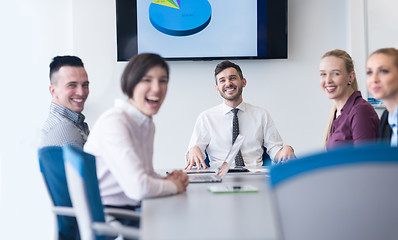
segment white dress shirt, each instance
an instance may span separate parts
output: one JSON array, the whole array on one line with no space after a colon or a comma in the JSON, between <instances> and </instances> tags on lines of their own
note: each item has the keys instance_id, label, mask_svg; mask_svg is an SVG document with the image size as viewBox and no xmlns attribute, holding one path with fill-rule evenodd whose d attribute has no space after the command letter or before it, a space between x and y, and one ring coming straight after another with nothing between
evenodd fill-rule
<instances>
[{"instance_id":1,"label":"white dress shirt","mask_svg":"<svg viewBox=\"0 0 398 240\"><path fill-rule=\"evenodd\" d=\"M262 146L266 147L268 155L273 159L277 153L283 146L283 142L268 112L264 109L242 102L238 107L239 134L245 137L244 143L241 148L241 153L246 166L261 166L263 151ZM233 117L232 108L223 103L201 113L197 119L188 149L196 145L200 148L203 154L206 149L211 165L215 163L217 167L224 161L227 154L232 145L232 125Z\"/></svg>"},{"instance_id":2,"label":"white dress shirt","mask_svg":"<svg viewBox=\"0 0 398 240\"><path fill-rule=\"evenodd\" d=\"M84 150L96 156L97 172L101 197L104 205L112 205L116 206L127 205L137 205L142 199L157 196L168 195L177 193L177 186L169 180L162 179L159 175L154 172L152 159L153 155L153 147L155 128L152 119L143 114L132 105L126 101L116 100L114 108L107 111L98 119L93 128L84 147Z\"/></svg>"}]
</instances>

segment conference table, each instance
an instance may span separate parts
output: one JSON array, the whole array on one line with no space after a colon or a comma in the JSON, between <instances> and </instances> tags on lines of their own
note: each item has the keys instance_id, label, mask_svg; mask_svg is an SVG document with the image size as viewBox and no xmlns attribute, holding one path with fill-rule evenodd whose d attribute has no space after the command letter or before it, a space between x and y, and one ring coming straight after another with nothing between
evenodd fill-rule
<instances>
[{"instance_id":1,"label":"conference table","mask_svg":"<svg viewBox=\"0 0 398 240\"><path fill-rule=\"evenodd\" d=\"M141 235L141 239L145 240L212 239L226 239L230 240L237 239L280 239L274 210L271 203L271 199L267 181L269 178L266 173L228 173L224 177L221 183L191 183L185 193L166 197L147 199L142 202ZM249 185L258 189L258 192L246 193L213 193L208 191L208 187L213 185L238 186L242 187Z\"/></svg>"}]
</instances>

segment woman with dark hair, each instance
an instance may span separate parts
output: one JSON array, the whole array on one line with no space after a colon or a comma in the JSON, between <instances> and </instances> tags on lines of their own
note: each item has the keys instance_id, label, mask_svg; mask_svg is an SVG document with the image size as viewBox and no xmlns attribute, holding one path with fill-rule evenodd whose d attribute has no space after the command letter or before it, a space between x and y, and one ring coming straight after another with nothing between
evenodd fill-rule
<instances>
[{"instance_id":1,"label":"woman with dark hair","mask_svg":"<svg viewBox=\"0 0 398 240\"><path fill-rule=\"evenodd\" d=\"M188 184L188 176L180 170L171 172L165 178L154 172L152 159L155 128L152 118L159 110L166 96L169 78L169 67L163 58L155 54L140 54L131 59L123 72L121 80L121 87L128 100L116 100L114 107L102 114L94 126L84 147L86 151L96 156L97 162L97 172L101 196L104 205L131 208L139 206L141 200L145 198L175 194L185 191Z\"/></svg>"},{"instance_id":2,"label":"woman with dark hair","mask_svg":"<svg viewBox=\"0 0 398 240\"><path fill-rule=\"evenodd\" d=\"M358 90L358 86L354 69L353 61L349 54L342 50L337 49L327 52L322 56L320 64L320 81L321 87L327 97L334 101L327 128L324 140L325 148L331 149L341 145L351 144L356 145L365 142L376 140L378 136L379 119L373 107L366 101L362 98L361 94Z\"/></svg>"},{"instance_id":3,"label":"woman with dark hair","mask_svg":"<svg viewBox=\"0 0 398 240\"><path fill-rule=\"evenodd\" d=\"M397 130L398 120L398 50L394 48L383 48L377 50L370 55L367 61L367 84L369 92L377 99L381 99L386 108L381 118L380 127L380 136L382 140L391 144L391 146L397 146L398 138Z\"/></svg>"}]
</instances>

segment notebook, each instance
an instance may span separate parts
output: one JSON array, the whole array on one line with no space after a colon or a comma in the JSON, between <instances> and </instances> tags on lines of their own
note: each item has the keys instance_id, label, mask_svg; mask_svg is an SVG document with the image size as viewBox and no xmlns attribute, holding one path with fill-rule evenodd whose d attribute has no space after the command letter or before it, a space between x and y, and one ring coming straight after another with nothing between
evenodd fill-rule
<instances>
[{"instance_id":1,"label":"notebook","mask_svg":"<svg viewBox=\"0 0 398 240\"><path fill-rule=\"evenodd\" d=\"M208 183L221 182L223 177L228 171L230 167L232 162L235 158L239 151L243 143L244 138L242 135L238 135L234 143L228 153L225 160L221 166L218 170L216 174L190 174L188 175L190 184L191 183Z\"/></svg>"}]
</instances>

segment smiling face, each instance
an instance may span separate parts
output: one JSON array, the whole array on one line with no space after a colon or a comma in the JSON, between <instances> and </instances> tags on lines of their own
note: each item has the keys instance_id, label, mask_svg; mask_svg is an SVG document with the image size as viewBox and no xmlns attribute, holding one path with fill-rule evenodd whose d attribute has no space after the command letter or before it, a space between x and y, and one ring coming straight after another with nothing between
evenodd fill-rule
<instances>
[{"instance_id":1,"label":"smiling face","mask_svg":"<svg viewBox=\"0 0 398 240\"><path fill-rule=\"evenodd\" d=\"M344 60L340 58L332 56L328 56L323 58L320 63L320 84L322 89L328 98L337 101L343 101L345 102L354 90L350 85L354 80L355 76L355 72L348 73L346 69Z\"/></svg>"},{"instance_id":2,"label":"smiling face","mask_svg":"<svg viewBox=\"0 0 398 240\"><path fill-rule=\"evenodd\" d=\"M50 86L50 92L52 96L52 101L57 104L65 107L69 109L74 112L80 113L83 111L85 102L89 94L89 83L87 74L84 67L63 66L56 72L52 76L53 82Z\"/></svg>"},{"instance_id":3,"label":"smiling face","mask_svg":"<svg viewBox=\"0 0 398 240\"><path fill-rule=\"evenodd\" d=\"M217 83L215 87L216 89L225 100L226 104L231 106L231 107L236 107L242 100L242 93L243 89L246 85L246 80L245 78L241 79L236 69L232 67L225 69L216 75L216 81Z\"/></svg>"},{"instance_id":4,"label":"smiling face","mask_svg":"<svg viewBox=\"0 0 398 240\"><path fill-rule=\"evenodd\" d=\"M395 59L391 56L382 53L378 53L370 56L367 62L367 71L366 69L367 77L367 85L368 89L373 96L377 99L381 99L384 101L392 101L398 104L398 67L394 63Z\"/></svg>"},{"instance_id":5,"label":"smiling face","mask_svg":"<svg viewBox=\"0 0 398 240\"><path fill-rule=\"evenodd\" d=\"M159 66L154 66L156 67L151 68L137 84L133 90L132 96L129 100L132 105L136 107L139 111L146 115L146 116L151 117L158 112L165 98L167 92L168 84L168 75L165 69Z\"/></svg>"}]
</instances>

